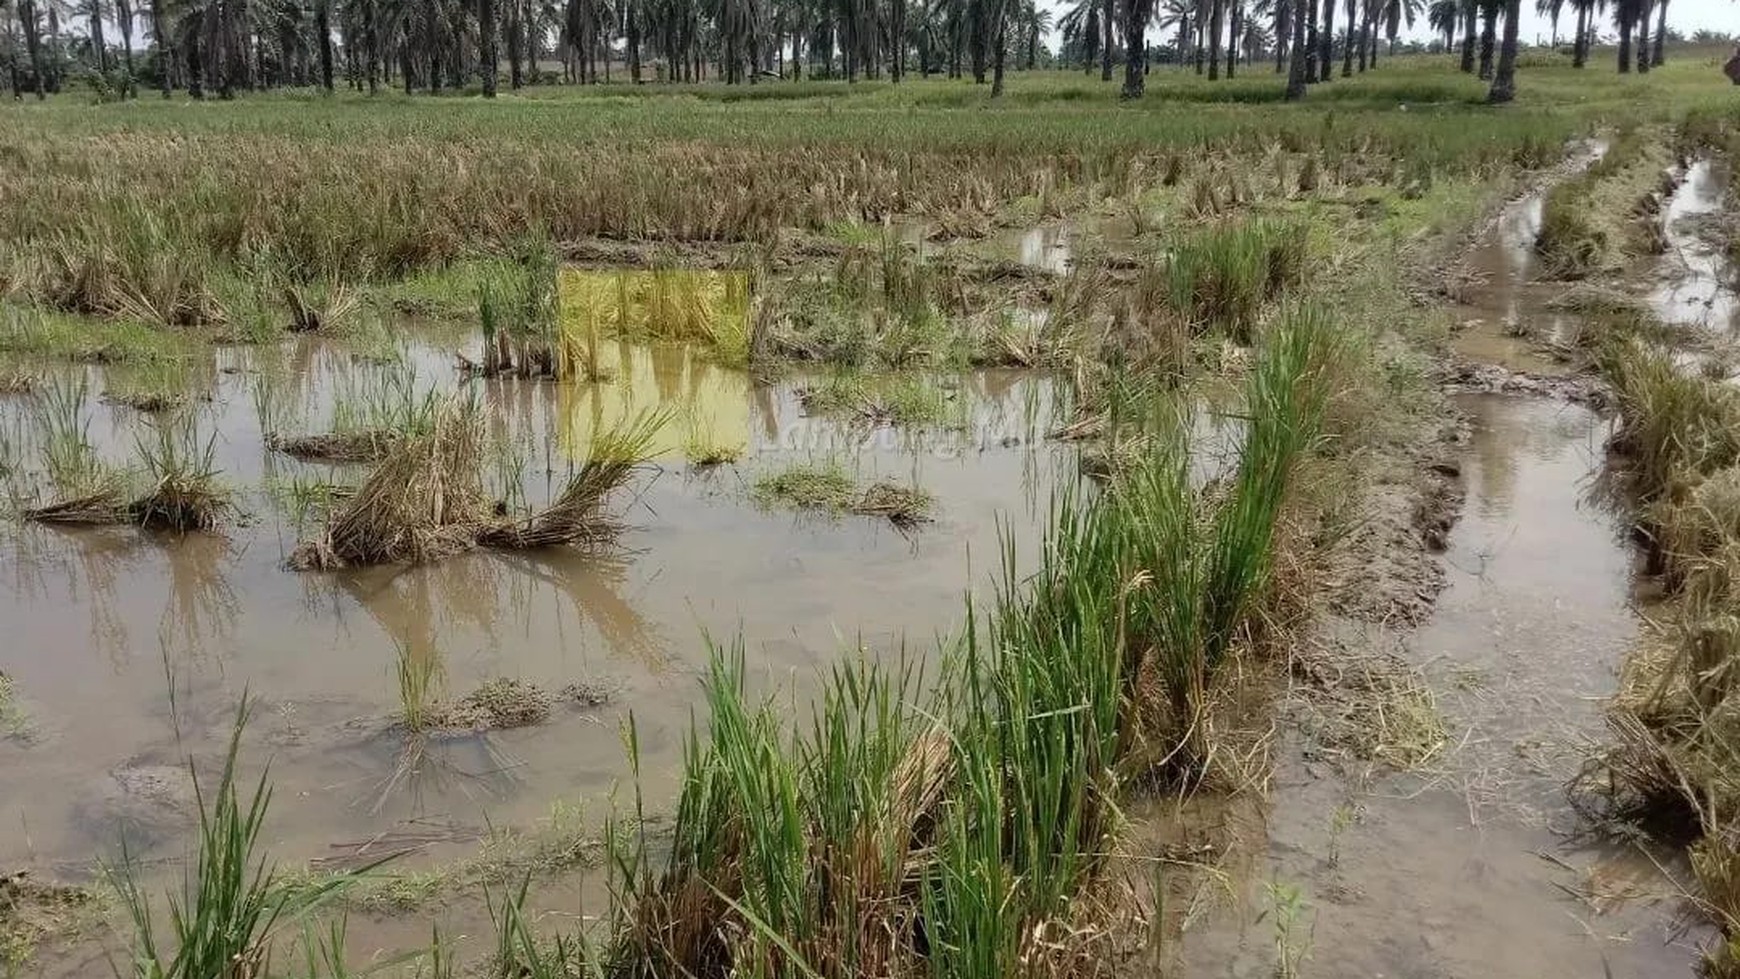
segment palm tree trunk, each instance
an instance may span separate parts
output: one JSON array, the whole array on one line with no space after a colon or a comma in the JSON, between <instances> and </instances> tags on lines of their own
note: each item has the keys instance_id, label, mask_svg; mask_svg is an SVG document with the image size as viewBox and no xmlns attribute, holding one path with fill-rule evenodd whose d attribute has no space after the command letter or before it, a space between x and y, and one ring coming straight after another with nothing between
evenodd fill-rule
<instances>
[{"instance_id":1,"label":"palm tree trunk","mask_svg":"<svg viewBox=\"0 0 1740 979\"><path fill-rule=\"evenodd\" d=\"M1578 14L1576 35L1573 47L1573 68L1582 68L1586 66L1588 45L1588 23L1590 12L1590 0L1584 0L1577 6Z\"/></svg>"},{"instance_id":2,"label":"palm tree trunk","mask_svg":"<svg viewBox=\"0 0 1740 979\"><path fill-rule=\"evenodd\" d=\"M99 73L106 73L108 69L107 53L102 26L103 11L99 0L91 0L87 12L93 56Z\"/></svg>"},{"instance_id":3,"label":"palm tree trunk","mask_svg":"<svg viewBox=\"0 0 1740 979\"><path fill-rule=\"evenodd\" d=\"M1126 19L1124 32L1125 48L1125 75L1120 94L1121 99L1138 99L1145 93L1145 30L1148 17L1148 0L1125 0Z\"/></svg>"},{"instance_id":4,"label":"palm tree trunk","mask_svg":"<svg viewBox=\"0 0 1740 979\"><path fill-rule=\"evenodd\" d=\"M1319 35L1320 23L1318 19L1318 0L1307 0L1304 8L1308 13L1305 25L1305 72L1307 84L1314 83L1318 80L1319 44Z\"/></svg>"},{"instance_id":5,"label":"palm tree trunk","mask_svg":"<svg viewBox=\"0 0 1740 979\"><path fill-rule=\"evenodd\" d=\"M1309 0L1278 0L1292 5L1289 74L1285 97L1289 101L1301 100L1305 95L1307 88L1307 49L1305 27Z\"/></svg>"},{"instance_id":6,"label":"palm tree trunk","mask_svg":"<svg viewBox=\"0 0 1740 979\"><path fill-rule=\"evenodd\" d=\"M1515 96L1515 75L1520 14L1520 0L1507 0L1502 44L1497 66L1487 100L1489 104L1500 104L1512 101Z\"/></svg>"},{"instance_id":7,"label":"palm tree trunk","mask_svg":"<svg viewBox=\"0 0 1740 979\"><path fill-rule=\"evenodd\" d=\"M1287 0L1275 0L1276 6L1275 60L1274 73L1279 75L1284 71L1291 38L1291 25L1295 5Z\"/></svg>"},{"instance_id":8,"label":"palm tree trunk","mask_svg":"<svg viewBox=\"0 0 1740 979\"><path fill-rule=\"evenodd\" d=\"M479 56L483 98L495 98L497 94L497 75L498 71L496 41L496 12L494 0L478 0ZM510 4L516 0L509 0Z\"/></svg>"},{"instance_id":9,"label":"palm tree trunk","mask_svg":"<svg viewBox=\"0 0 1740 979\"><path fill-rule=\"evenodd\" d=\"M1496 34L1496 21L1498 10L1495 0L1484 0L1484 8L1481 14L1482 25L1480 41L1480 52L1478 77L1483 80L1491 80L1493 75Z\"/></svg>"},{"instance_id":10,"label":"palm tree trunk","mask_svg":"<svg viewBox=\"0 0 1740 979\"><path fill-rule=\"evenodd\" d=\"M1220 74L1221 43L1224 11L1224 0L1212 0L1206 41L1208 50L1208 79L1218 81Z\"/></svg>"},{"instance_id":11,"label":"palm tree trunk","mask_svg":"<svg viewBox=\"0 0 1740 979\"><path fill-rule=\"evenodd\" d=\"M322 84L324 90L330 94L334 91L333 66L333 53L331 39L330 10L330 0L315 0L315 29L317 36Z\"/></svg>"},{"instance_id":12,"label":"palm tree trunk","mask_svg":"<svg viewBox=\"0 0 1740 979\"><path fill-rule=\"evenodd\" d=\"M1243 27L1243 14L1239 0L1227 0L1229 9L1229 32L1227 42L1226 75L1228 79L1234 78L1240 49L1241 28Z\"/></svg>"},{"instance_id":13,"label":"palm tree trunk","mask_svg":"<svg viewBox=\"0 0 1740 979\"><path fill-rule=\"evenodd\" d=\"M1323 0L1323 29L1320 39L1319 72L1318 81L1330 81L1333 76L1333 53L1336 0Z\"/></svg>"},{"instance_id":14,"label":"palm tree trunk","mask_svg":"<svg viewBox=\"0 0 1740 979\"><path fill-rule=\"evenodd\" d=\"M200 46L199 30L197 26L189 35L188 48L186 54L187 62L189 95L196 100L203 99L203 73L204 69Z\"/></svg>"},{"instance_id":15,"label":"palm tree trunk","mask_svg":"<svg viewBox=\"0 0 1740 979\"><path fill-rule=\"evenodd\" d=\"M151 0L150 14L152 34L156 41L158 49L158 63L159 87L162 97L166 99L171 95L174 74L172 67L175 62L173 50L166 32L167 28L163 16L163 5L166 0Z\"/></svg>"},{"instance_id":16,"label":"palm tree trunk","mask_svg":"<svg viewBox=\"0 0 1740 979\"><path fill-rule=\"evenodd\" d=\"M1110 82L1113 77L1113 55L1112 50L1114 34L1114 0L1105 0L1101 20L1103 35L1101 49L1101 82Z\"/></svg>"},{"instance_id":17,"label":"palm tree trunk","mask_svg":"<svg viewBox=\"0 0 1740 979\"><path fill-rule=\"evenodd\" d=\"M1010 0L989 0L995 12L992 36L995 47L993 54L993 78L991 98L1000 98L1004 91L1007 38L1008 7Z\"/></svg>"},{"instance_id":18,"label":"palm tree trunk","mask_svg":"<svg viewBox=\"0 0 1740 979\"><path fill-rule=\"evenodd\" d=\"M1633 20L1630 16L1621 16L1619 26L1619 41L1617 54L1618 62L1618 72L1622 74L1631 73ZM1628 0L1621 0L1622 4Z\"/></svg>"},{"instance_id":19,"label":"palm tree trunk","mask_svg":"<svg viewBox=\"0 0 1740 979\"><path fill-rule=\"evenodd\" d=\"M43 61L40 25L34 0L21 0L19 10L25 36L25 41L32 68L33 89L38 100L46 99L45 78L45 70Z\"/></svg>"},{"instance_id":20,"label":"palm tree trunk","mask_svg":"<svg viewBox=\"0 0 1740 979\"><path fill-rule=\"evenodd\" d=\"M133 12L130 0L116 0L117 23L122 36L124 61L129 78L127 87L132 88L132 77L135 73L132 46Z\"/></svg>"},{"instance_id":21,"label":"palm tree trunk","mask_svg":"<svg viewBox=\"0 0 1740 979\"><path fill-rule=\"evenodd\" d=\"M1668 0L1656 0L1657 14L1657 25L1653 41L1653 48L1650 60L1651 65L1657 67L1663 65L1664 61L1665 20Z\"/></svg>"},{"instance_id":22,"label":"palm tree trunk","mask_svg":"<svg viewBox=\"0 0 1740 979\"><path fill-rule=\"evenodd\" d=\"M1460 70L1465 73L1472 73L1474 69L1474 56L1476 32L1478 13L1474 0L1464 0L1465 6L1464 10L1465 32L1461 47Z\"/></svg>"},{"instance_id":23,"label":"palm tree trunk","mask_svg":"<svg viewBox=\"0 0 1740 979\"><path fill-rule=\"evenodd\" d=\"M364 23L364 67L369 92L372 96L378 94L378 79L380 75L380 52L377 25L377 0L362 0Z\"/></svg>"},{"instance_id":24,"label":"palm tree trunk","mask_svg":"<svg viewBox=\"0 0 1740 979\"><path fill-rule=\"evenodd\" d=\"M1645 0L1642 5L1638 22L1638 30L1637 47L1635 59L1637 73L1647 73L1650 67L1649 60L1650 53L1649 30L1649 22L1652 11L1649 1Z\"/></svg>"},{"instance_id":25,"label":"palm tree trunk","mask_svg":"<svg viewBox=\"0 0 1740 979\"><path fill-rule=\"evenodd\" d=\"M1356 0L1346 0L1345 12L1346 16L1346 36L1343 45L1342 77L1350 77L1353 73L1354 48L1359 35L1356 29L1356 23L1357 13ZM1363 54L1363 43L1359 44Z\"/></svg>"}]
</instances>

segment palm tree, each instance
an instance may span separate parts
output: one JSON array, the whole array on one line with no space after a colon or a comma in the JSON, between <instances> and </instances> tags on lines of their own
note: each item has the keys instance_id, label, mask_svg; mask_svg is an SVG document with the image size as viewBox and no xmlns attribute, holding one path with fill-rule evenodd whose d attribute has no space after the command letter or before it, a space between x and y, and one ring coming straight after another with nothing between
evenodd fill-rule
<instances>
[{"instance_id":1,"label":"palm tree","mask_svg":"<svg viewBox=\"0 0 1740 979\"><path fill-rule=\"evenodd\" d=\"M1137 99L1145 93L1145 37L1146 25L1153 12L1153 0L1123 0L1125 7L1124 35L1125 43L1125 75L1120 94L1120 99Z\"/></svg>"},{"instance_id":2,"label":"palm tree","mask_svg":"<svg viewBox=\"0 0 1740 979\"><path fill-rule=\"evenodd\" d=\"M1483 80L1493 79L1495 46L1496 42L1496 22L1501 9L1501 4L1509 0L1477 0L1480 14L1481 24L1478 77Z\"/></svg>"},{"instance_id":3,"label":"palm tree","mask_svg":"<svg viewBox=\"0 0 1740 979\"><path fill-rule=\"evenodd\" d=\"M1591 38L1594 28L1594 16L1606 7L1604 0L1570 0L1578 15L1577 24L1577 32L1574 44L1573 67L1581 68L1586 65Z\"/></svg>"},{"instance_id":4,"label":"palm tree","mask_svg":"<svg viewBox=\"0 0 1740 979\"><path fill-rule=\"evenodd\" d=\"M41 30L41 22L36 0L18 0L17 12L31 65L33 91L39 101L46 98L45 69L43 58Z\"/></svg>"},{"instance_id":5,"label":"palm tree","mask_svg":"<svg viewBox=\"0 0 1740 979\"><path fill-rule=\"evenodd\" d=\"M1309 0L1282 0L1282 2L1291 2L1295 5L1290 15L1291 31L1289 75L1285 98L1290 101L1300 100L1305 96L1307 89L1307 49L1305 25L1310 16L1308 6Z\"/></svg>"},{"instance_id":6,"label":"palm tree","mask_svg":"<svg viewBox=\"0 0 1740 979\"><path fill-rule=\"evenodd\" d=\"M1565 0L1536 0L1536 13L1549 17L1551 36L1550 44L1555 50L1558 46L1558 35L1559 21Z\"/></svg>"},{"instance_id":7,"label":"palm tree","mask_svg":"<svg viewBox=\"0 0 1740 979\"><path fill-rule=\"evenodd\" d=\"M1476 0L1461 0L1461 11L1464 27L1460 59L1460 70L1465 73L1472 73L1474 69L1475 42L1479 11Z\"/></svg>"},{"instance_id":8,"label":"palm tree","mask_svg":"<svg viewBox=\"0 0 1740 979\"><path fill-rule=\"evenodd\" d=\"M1653 49L1650 60L1650 65L1658 67L1664 63L1664 47L1666 11L1668 0L1656 0L1657 16L1658 17Z\"/></svg>"},{"instance_id":9,"label":"palm tree","mask_svg":"<svg viewBox=\"0 0 1740 979\"><path fill-rule=\"evenodd\" d=\"M1616 0L1614 7L1614 19L1619 32L1619 40L1617 53L1619 73L1629 73L1631 69L1633 32L1643 6L1641 0Z\"/></svg>"},{"instance_id":10,"label":"palm tree","mask_svg":"<svg viewBox=\"0 0 1740 979\"><path fill-rule=\"evenodd\" d=\"M1515 96L1515 72L1517 52L1517 43L1520 15L1520 0L1505 0L1503 39L1497 67L1487 99L1489 104L1500 104L1512 101Z\"/></svg>"},{"instance_id":11,"label":"palm tree","mask_svg":"<svg viewBox=\"0 0 1740 979\"><path fill-rule=\"evenodd\" d=\"M1461 15L1459 0L1432 0L1427 11L1427 23L1434 32L1444 36L1445 51L1453 50L1455 34Z\"/></svg>"},{"instance_id":12,"label":"palm tree","mask_svg":"<svg viewBox=\"0 0 1740 979\"><path fill-rule=\"evenodd\" d=\"M1084 72L1091 71L1094 61L1099 54L1100 36L1100 9L1099 0L1077 0L1076 4L1064 12L1057 20L1056 25L1062 37L1065 49L1075 45L1081 52Z\"/></svg>"},{"instance_id":13,"label":"palm tree","mask_svg":"<svg viewBox=\"0 0 1740 979\"><path fill-rule=\"evenodd\" d=\"M84 12L88 22L93 62L97 71L104 74L108 69L107 57L102 24L105 15L101 0L88 0Z\"/></svg>"}]
</instances>

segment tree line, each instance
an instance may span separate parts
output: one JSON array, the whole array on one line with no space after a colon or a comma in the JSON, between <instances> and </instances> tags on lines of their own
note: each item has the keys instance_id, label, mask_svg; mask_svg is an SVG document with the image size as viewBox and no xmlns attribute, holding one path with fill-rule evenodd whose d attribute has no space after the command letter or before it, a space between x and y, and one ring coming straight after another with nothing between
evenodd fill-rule
<instances>
[{"instance_id":1,"label":"tree line","mask_svg":"<svg viewBox=\"0 0 1740 979\"><path fill-rule=\"evenodd\" d=\"M554 81L582 84L611 80L613 70L635 81L756 83L762 77L902 80L909 70L986 82L1000 95L1006 70L1052 66L1042 39L1054 22L1035 0L519 0L0 0L0 45L12 95L46 97L74 78L88 79L101 96L130 96L138 86L228 98L243 90L315 86L373 92L394 84L408 93L469 89L493 97L503 77L511 88ZM1491 101L1513 98L1520 0L1079 0L1055 22L1062 36L1061 58L1111 81L1121 61L1123 98L1140 98L1155 60L1191 64L1211 80L1234 77L1242 64L1269 63L1286 78L1287 98L1303 98L1308 86L1375 67L1422 14L1447 51L1458 52L1461 70L1492 81ZM1662 61L1667 0L1535 0L1557 29L1562 14L1573 14L1573 63L1585 66L1602 17L1610 15L1616 28L1619 71L1645 71Z\"/></svg>"}]
</instances>

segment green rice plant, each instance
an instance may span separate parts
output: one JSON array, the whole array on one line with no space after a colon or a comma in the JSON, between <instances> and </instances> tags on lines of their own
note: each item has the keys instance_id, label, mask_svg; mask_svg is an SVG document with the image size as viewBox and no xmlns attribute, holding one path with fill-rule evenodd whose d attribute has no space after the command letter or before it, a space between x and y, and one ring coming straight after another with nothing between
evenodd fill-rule
<instances>
[{"instance_id":1,"label":"green rice plant","mask_svg":"<svg viewBox=\"0 0 1740 979\"><path fill-rule=\"evenodd\" d=\"M152 328L137 320L127 319L98 320L39 307L0 302L0 351L83 362L107 363L136 362L185 356L192 340Z\"/></svg>"},{"instance_id":2,"label":"green rice plant","mask_svg":"<svg viewBox=\"0 0 1740 979\"><path fill-rule=\"evenodd\" d=\"M240 743L251 710L245 699L237 714L216 792L206 795L194 773L199 813L198 848L179 895L169 895L168 931L162 931L151 899L143 889L138 868L123 839L121 862L104 865L105 874L117 891L133 929L131 974L139 979L250 979L267 974L272 940L281 929L336 898L356 877L340 874L309 887L291 890L278 887L275 867L258 852L271 796L268 773L263 772L247 799L241 793L239 765Z\"/></svg>"},{"instance_id":3,"label":"green rice plant","mask_svg":"<svg viewBox=\"0 0 1740 979\"><path fill-rule=\"evenodd\" d=\"M856 495L856 482L836 461L816 464L796 464L758 478L752 486L752 497L758 504L766 507L785 506L807 509L842 511L849 507Z\"/></svg>"},{"instance_id":4,"label":"green rice plant","mask_svg":"<svg viewBox=\"0 0 1740 979\"><path fill-rule=\"evenodd\" d=\"M418 734L438 725L440 707L446 688L446 671L440 652L432 647L395 639L395 673L400 710L399 719L404 728L413 734Z\"/></svg>"},{"instance_id":5,"label":"green rice plant","mask_svg":"<svg viewBox=\"0 0 1740 979\"><path fill-rule=\"evenodd\" d=\"M218 472L214 464L216 432L200 443L191 415L152 420L149 435L141 434L134 440L146 483L144 491L127 506L130 517L141 526L180 532L214 530L231 507L229 494L218 482Z\"/></svg>"},{"instance_id":6,"label":"green rice plant","mask_svg":"<svg viewBox=\"0 0 1740 979\"><path fill-rule=\"evenodd\" d=\"M1253 342L1257 316L1262 304L1298 284L1304 272L1306 248L1303 227L1257 220L1226 225L1194 236L1175 247L1167 266L1171 308L1199 333L1212 329L1221 331L1234 341L1243 345Z\"/></svg>"},{"instance_id":7,"label":"green rice plant","mask_svg":"<svg viewBox=\"0 0 1740 979\"><path fill-rule=\"evenodd\" d=\"M557 262L554 247L547 237L529 235L513 243L505 257L489 266L478 287L477 307L484 345L481 369L485 374L507 374L561 378L573 376L560 352L561 301L557 281Z\"/></svg>"},{"instance_id":8,"label":"green rice plant","mask_svg":"<svg viewBox=\"0 0 1740 979\"><path fill-rule=\"evenodd\" d=\"M41 410L36 416L36 439L42 458L42 464L52 486L63 497L81 496L93 492L102 485L112 483L117 474L100 460L89 436L90 421L84 412L89 387L82 373L76 380L59 380L46 386L40 397Z\"/></svg>"}]
</instances>

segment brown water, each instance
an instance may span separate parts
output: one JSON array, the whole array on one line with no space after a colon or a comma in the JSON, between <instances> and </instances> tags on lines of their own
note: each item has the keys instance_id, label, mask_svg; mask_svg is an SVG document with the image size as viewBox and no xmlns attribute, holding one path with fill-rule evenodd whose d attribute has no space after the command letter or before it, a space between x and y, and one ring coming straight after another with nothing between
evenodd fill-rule
<instances>
[{"instance_id":1,"label":"brown water","mask_svg":"<svg viewBox=\"0 0 1740 979\"><path fill-rule=\"evenodd\" d=\"M1461 401L1473 431L1459 458L1468 501L1443 558L1451 580L1429 621L1412 634L1340 622L1338 641L1393 650L1424 674L1446 722L1450 743L1438 757L1414 774L1345 778L1296 738L1283 746L1268 823L1269 848L1251 880L1240 885L1241 908L1235 922L1187 938L1191 976L1269 976L1277 962L1274 889L1298 888L1304 902L1293 940L1310 953L1300 975L1441 977L1562 976L1689 976L1694 936L1674 938L1675 888L1644 853L1576 846L1569 834L1579 826L1562 789L1602 730L1600 712L1639 625L1633 611L1634 557L1617 522L1588 499L1589 481L1600 465L1607 423L1583 407L1499 396L1469 396Z\"/></svg>"},{"instance_id":2,"label":"brown water","mask_svg":"<svg viewBox=\"0 0 1740 979\"><path fill-rule=\"evenodd\" d=\"M1563 292L1563 286L1535 281L1538 265L1534 246L1540 230L1547 187L1542 187L1510 202L1500 211L1496 223L1465 256L1464 266L1472 280L1462 288L1457 312L1464 326L1452 343L1456 352L1471 360L1539 374L1563 374L1568 367L1544 351L1570 336L1574 322L1570 315L1552 308L1552 300ZM1606 154L1606 144L1594 142L1581 149L1567 164L1571 173L1582 172Z\"/></svg>"},{"instance_id":3,"label":"brown water","mask_svg":"<svg viewBox=\"0 0 1740 979\"><path fill-rule=\"evenodd\" d=\"M205 772L217 765L243 691L256 701L245 754L251 772L269 760L276 794L269 832L274 856L291 863L343 853L345 844L404 827L430 828L462 845L490 826L530 826L561 800L599 814L628 771L619 728L632 712L651 801L668 798L708 654L701 636L744 637L753 682L801 700L817 670L857 644L887 656L903 645L921 656L960 624L967 587L988 583L999 559L999 532L1012 536L1023 559L1033 550L1051 493L1076 478L1075 449L1041 439L1052 420L1053 384L1038 375L994 371L936 377L948 389L955 426L934 430L869 429L802 414L799 377L761 385L681 348L613 350L614 383L586 387L515 381L474 382L499 433L522 451L521 487L533 504L547 497L595 426L653 403L675 406L680 430L618 501L630 529L619 554L596 558L561 549L525 554L474 553L422 567L298 575L282 565L302 531L262 487L331 473L265 450L260 413L290 432L326 430L340 394L376 386L384 370L413 370L417 387L456 388L451 348L424 342L398 344L396 369L325 343L306 341L280 348L226 349L187 381L210 400L191 408L246 516L220 536L154 537L123 528L73 532L30 525L8 531L0 549L0 657L31 723L27 739L0 739L0 867L76 877L125 832L146 859L181 855L192 823L178 771L191 756ZM495 675L526 679L553 691L578 680L610 689L605 706L558 704L549 721L523 729L436 739L416 777L393 780L404 738L388 725L399 704L396 665L399 652L441 661L452 697ZM761 511L747 497L756 475L796 461L834 459L861 476L917 484L937 497L936 521L905 533L883 520ZM96 401L116 372L90 366L65 372L86 376L91 439L111 461L130 458L142 416ZM741 463L699 473L681 462L682 441L703 429L716 442L742 445ZM29 401L0 400L0 421L16 429Z\"/></svg>"},{"instance_id":4,"label":"brown water","mask_svg":"<svg viewBox=\"0 0 1740 979\"><path fill-rule=\"evenodd\" d=\"M1648 297L1658 316L1665 322L1716 331L1721 336L1730 338L1740 321L1740 297L1735 290L1734 273L1723 247L1728 233L1711 222L1727 209L1728 173L1708 158L1692 162L1663 212L1663 223L1669 245L1659 272L1661 283Z\"/></svg>"}]
</instances>

